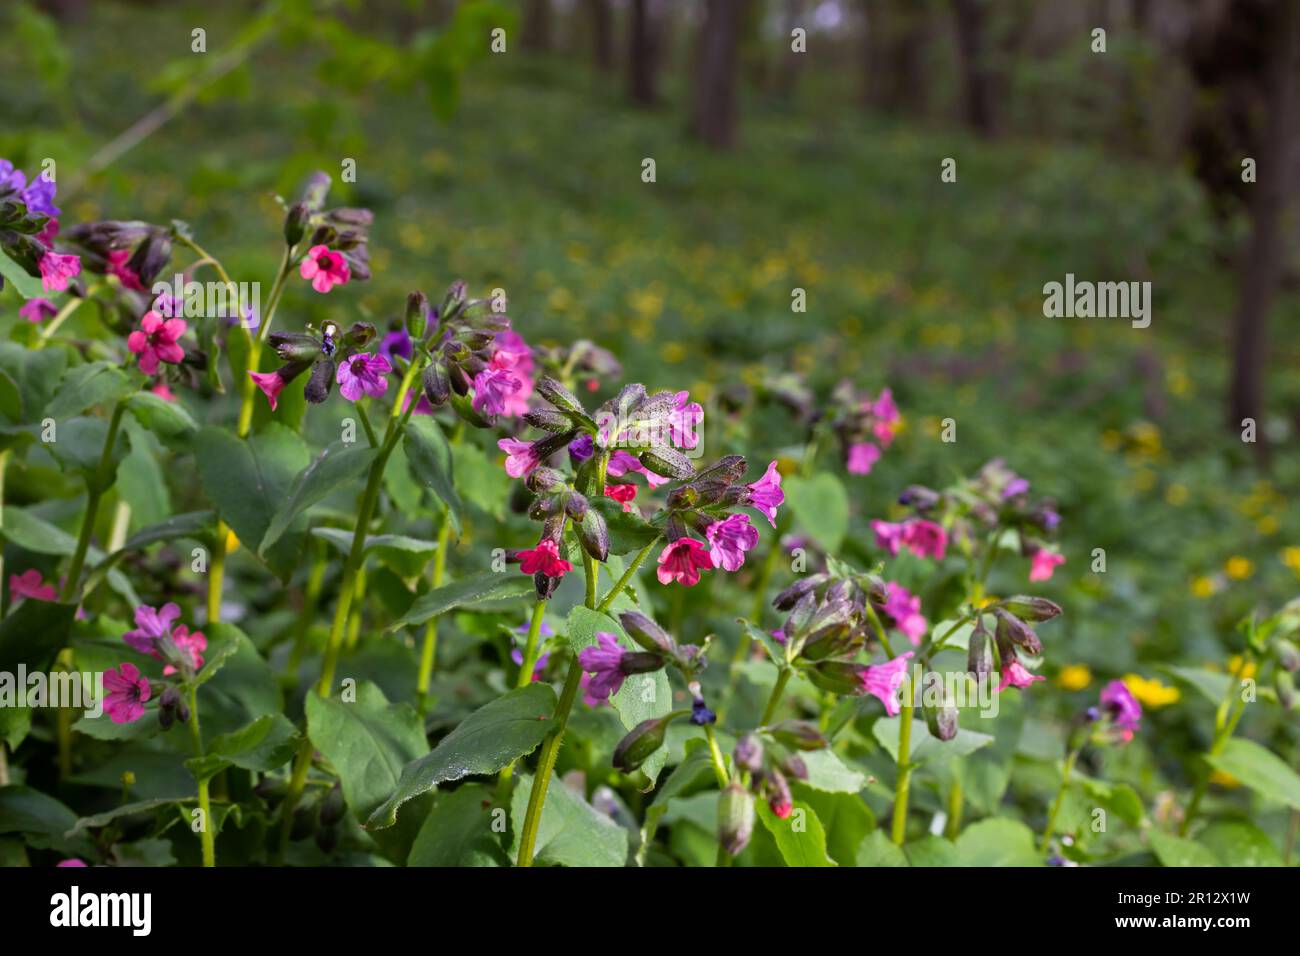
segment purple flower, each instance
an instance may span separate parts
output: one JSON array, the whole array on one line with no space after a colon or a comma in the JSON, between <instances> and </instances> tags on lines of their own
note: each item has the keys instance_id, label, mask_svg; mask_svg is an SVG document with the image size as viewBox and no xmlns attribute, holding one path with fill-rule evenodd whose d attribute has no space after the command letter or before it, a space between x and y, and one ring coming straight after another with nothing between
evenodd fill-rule
<instances>
[{"instance_id":1,"label":"purple flower","mask_svg":"<svg viewBox=\"0 0 1300 956\"><path fill-rule=\"evenodd\" d=\"M24 191L24 199L29 211L52 218L60 215L61 210L52 204L56 191L56 183L43 173L37 175Z\"/></svg>"},{"instance_id":2,"label":"purple flower","mask_svg":"<svg viewBox=\"0 0 1300 956\"><path fill-rule=\"evenodd\" d=\"M903 540L904 524L887 522L879 520L871 520L871 526L876 538L876 546L887 551L892 556L897 556Z\"/></svg>"},{"instance_id":3,"label":"purple flower","mask_svg":"<svg viewBox=\"0 0 1300 956\"><path fill-rule=\"evenodd\" d=\"M695 428L703 419L704 413L701 404L688 402L689 392L680 390L675 397L675 407L667 416L672 444L690 450L696 448L699 442L699 436Z\"/></svg>"},{"instance_id":4,"label":"purple flower","mask_svg":"<svg viewBox=\"0 0 1300 956\"><path fill-rule=\"evenodd\" d=\"M636 457L627 451L617 450L611 454L607 467L607 474L611 477L622 477L630 473L640 473L645 476L650 487L653 488L669 482L670 478L659 476L642 465Z\"/></svg>"},{"instance_id":5,"label":"purple flower","mask_svg":"<svg viewBox=\"0 0 1300 956\"><path fill-rule=\"evenodd\" d=\"M853 444L849 447L846 462L846 467L849 473L865 475L870 473L874 465L881 456L881 451L876 445L867 442Z\"/></svg>"},{"instance_id":6,"label":"purple flower","mask_svg":"<svg viewBox=\"0 0 1300 956\"><path fill-rule=\"evenodd\" d=\"M150 699L151 689L149 682L133 664L123 663L116 669L109 669L104 673L103 680L106 691L103 701L104 708L112 722L118 724L133 722L144 715L144 703Z\"/></svg>"},{"instance_id":7,"label":"purple flower","mask_svg":"<svg viewBox=\"0 0 1300 956\"><path fill-rule=\"evenodd\" d=\"M1100 694L1100 702L1103 708L1110 716L1114 726L1129 733L1137 730L1142 714L1142 708L1127 686L1122 681L1116 680L1107 684Z\"/></svg>"},{"instance_id":8,"label":"purple flower","mask_svg":"<svg viewBox=\"0 0 1300 956\"><path fill-rule=\"evenodd\" d=\"M906 589L894 582L890 582L886 584L887 598L884 608L885 613L892 619L896 628L908 637L914 645L919 645L927 629L926 619L921 613L921 598L912 595Z\"/></svg>"},{"instance_id":9,"label":"purple flower","mask_svg":"<svg viewBox=\"0 0 1300 956\"><path fill-rule=\"evenodd\" d=\"M379 354L391 360L399 356L410 361L413 354L413 341L404 328L400 328L387 333L382 340L378 348Z\"/></svg>"},{"instance_id":10,"label":"purple flower","mask_svg":"<svg viewBox=\"0 0 1300 956\"><path fill-rule=\"evenodd\" d=\"M907 662L913 655L913 651L905 653L883 664L859 667L857 671L862 693L874 695L884 704L887 715L895 717L901 710L898 692L906 677Z\"/></svg>"},{"instance_id":11,"label":"purple flower","mask_svg":"<svg viewBox=\"0 0 1300 956\"><path fill-rule=\"evenodd\" d=\"M336 374L341 394L347 399L354 402L360 399L363 394L378 398L384 394L388 385L386 377L393 367L388 359L381 355L372 355L368 353L359 353L339 363Z\"/></svg>"},{"instance_id":12,"label":"purple flower","mask_svg":"<svg viewBox=\"0 0 1300 956\"><path fill-rule=\"evenodd\" d=\"M1016 476L1011 479L1003 490L1002 497L1006 499L1019 495L1025 494L1029 491L1030 485L1029 480Z\"/></svg>"},{"instance_id":13,"label":"purple flower","mask_svg":"<svg viewBox=\"0 0 1300 956\"><path fill-rule=\"evenodd\" d=\"M620 690L626 676L621 667L625 652L613 635L599 631L596 635L598 644L579 651L579 663L590 676L584 683L584 698L589 706L595 706L606 701Z\"/></svg>"},{"instance_id":14,"label":"purple flower","mask_svg":"<svg viewBox=\"0 0 1300 956\"><path fill-rule=\"evenodd\" d=\"M170 634L173 623L180 617L180 608L174 603L167 603L160 610L146 605L139 606L135 612L136 629L123 634L123 638L133 649L148 655L157 656L157 641L163 637Z\"/></svg>"},{"instance_id":15,"label":"purple flower","mask_svg":"<svg viewBox=\"0 0 1300 956\"><path fill-rule=\"evenodd\" d=\"M498 448L506 453L505 469L508 475L513 478L520 478L532 471L540 462L540 458L535 449L533 443L526 442L511 438L503 438L498 441Z\"/></svg>"},{"instance_id":16,"label":"purple flower","mask_svg":"<svg viewBox=\"0 0 1300 956\"><path fill-rule=\"evenodd\" d=\"M535 662L532 678L533 681L540 680L543 674L549 660L549 651L540 655ZM522 651L517 648L511 651L511 658L515 664L522 667L524 660Z\"/></svg>"},{"instance_id":17,"label":"purple flower","mask_svg":"<svg viewBox=\"0 0 1300 956\"><path fill-rule=\"evenodd\" d=\"M57 314L58 308L47 299L38 297L27 301L18 311L20 316L30 322L41 323L47 318L52 317Z\"/></svg>"},{"instance_id":18,"label":"purple flower","mask_svg":"<svg viewBox=\"0 0 1300 956\"><path fill-rule=\"evenodd\" d=\"M473 410L494 416L506 413L508 401L520 387L520 381L507 370L489 366L476 375L473 382L475 392L472 402Z\"/></svg>"},{"instance_id":19,"label":"purple flower","mask_svg":"<svg viewBox=\"0 0 1300 956\"><path fill-rule=\"evenodd\" d=\"M726 518L708 525L704 532L710 546L709 554L715 568L722 568L733 573L741 568L744 562L745 553L756 545L759 537L757 529L752 526L748 514L732 514Z\"/></svg>"},{"instance_id":20,"label":"purple flower","mask_svg":"<svg viewBox=\"0 0 1300 956\"><path fill-rule=\"evenodd\" d=\"M777 462L772 460L763 476L758 481L748 485L749 493L748 503L766 516L774 529L777 509L786 499L781 487L781 476L777 468Z\"/></svg>"},{"instance_id":21,"label":"purple flower","mask_svg":"<svg viewBox=\"0 0 1300 956\"><path fill-rule=\"evenodd\" d=\"M589 434L582 434L569 444L568 451L573 463L578 464L591 458L594 453L594 440Z\"/></svg>"}]
</instances>

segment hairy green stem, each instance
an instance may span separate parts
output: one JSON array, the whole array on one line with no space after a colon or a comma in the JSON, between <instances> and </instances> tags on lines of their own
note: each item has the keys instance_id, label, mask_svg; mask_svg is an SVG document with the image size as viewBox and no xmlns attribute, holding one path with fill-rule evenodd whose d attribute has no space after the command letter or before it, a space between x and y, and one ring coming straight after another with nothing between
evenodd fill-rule
<instances>
[{"instance_id":1,"label":"hairy green stem","mask_svg":"<svg viewBox=\"0 0 1300 956\"><path fill-rule=\"evenodd\" d=\"M792 668L787 666L780 669L775 683L766 705L759 726L766 726L770 724L780 704L784 691L793 672Z\"/></svg>"},{"instance_id":2,"label":"hairy green stem","mask_svg":"<svg viewBox=\"0 0 1300 956\"><path fill-rule=\"evenodd\" d=\"M209 793L209 778L203 777L197 782L197 795L202 824L200 835L202 851L202 866L211 868L215 866L215 839ZM204 751L197 700L197 687L192 684L188 690L190 717L189 724L194 745L196 757L204 757Z\"/></svg>"},{"instance_id":3,"label":"hairy green stem","mask_svg":"<svg viewBox=\"0 0 1300 956\"><path fill-rule=\"evenodd\" d=\"M1069 752L1064 763L1059 788L1048 815L1044 831L1040 843L1040 853L1046 853L1049 847L1059 812L1064 802L1071 778L1079 753L1078 748Z\"/></svg>"},{"instance_id":4,"label":"hairy green stem","mask_svg":"<svg viewBox=\"0 0 1300 956\"><path fill-rule=\"evenodd\" d=\"M912 766L910 762L910 745L914 705L911 676L907 675L902 685L903 699L899 718L900 722L897 768L898 772L893 810L891 838L895 844L901 846L905 838L906 824Z\"/></svg>"},{"instance_id":5,"label":"hairy green stem","mask_svg":"<svg viewBox=\"0 0 1300 956\"><path fill-rule=\"evenodd\" d=\"M601 601L596 609L602 613L608 612L615 598L625 589L657 543L662 539L658 536L639 552L618 580L614 583Z\"/></svg>"},{"instance_id":6,"label":"hairy green stem","mask_svg":"<svg viewBox=\"0 0 1300 956\"><path fill-rule=\"evenodd\" d=\"M439 617L435 615L426 624L417 680L417 692L418 710L421 715L426 713L429 687L436 663ZM445 577L446 559L451 530L450 509L446 508L443 513L437 536L437 547L434 555L431 579L431 585L434 590L442 586Z\"/></svg>"}]
</instances>

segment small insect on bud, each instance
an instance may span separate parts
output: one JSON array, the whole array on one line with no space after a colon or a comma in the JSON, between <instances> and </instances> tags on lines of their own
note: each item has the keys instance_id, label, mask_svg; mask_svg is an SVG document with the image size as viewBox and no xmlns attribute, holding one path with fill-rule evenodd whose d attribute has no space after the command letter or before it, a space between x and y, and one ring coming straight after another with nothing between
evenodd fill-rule
<instances>
[{"instance_id":1,"label":"small insect on bud","mask_svg":"<svg viewBox=\"0 0 1300 956\"><path fill-rule=\"evenodd\" d=\"M1061 607L1053 602L1044 598L1030 596L1016 595L1001 602L1000 606L1013 615L1023 620L1037 623L1053 619L1062 613Z\"/></svg>"},{"instance_id":2,"label":"small insect on bud","mask_svg":"<svg viewBox=\"0 0 1300 956\"><path fill-rule=\"evenodd\" d=\"M807 721L789 719L782 721L768 728L768 733L777 741L787 746L800 750L817 750L825 748L829 743L815 725Z\"/></svg>"},{"instance_id":3,"label":"small insect on bud","mask_svg":"<svg viewBox=\"0 0 1300 956\"><path fill-rule=\"evenodd\" d=\"M657 718L651 718L641 722L622 738L614 749L612 761L614 767L624 773L629 773L640 768L651 755L663 745L667 729L672 720L681 715L679 711Z\"/></svg>"},{"instance_id":4,"label":"small insect on bud","mask_svg":"<svg viewBox=\"0 0 1300 956\"><path fill-rule=\"evenodd\" d=\"M720 792L718 808L718 837L720 845L731 856L739 855L749 843L752 836L756 816L752 795L735 780Z\"/></svg>"},{"instance_id":5,"label":"small insect on bud","mask_svg":"<svg viewBox=\"0 0 1300 956\"><path fill-rule=\"evenodd\" d=\"M650 618L637 611L629 611L620 614L620 621L625 631L632 640L647 651L672 655L676 649L676 644L672 637Z\"/></svg>"},{"instance_id":6,"label":"small insect on bud","mask_svg":"<svg viewBox=\"0 0 1300 956\"><path fill-rule=\"evenodd\" d=\"M761 769L763 758L763 747L759 738L753 734L745 734L738 739L733 751L733 759L737 767L754 774Z\"/></svg>"}]
</instances>

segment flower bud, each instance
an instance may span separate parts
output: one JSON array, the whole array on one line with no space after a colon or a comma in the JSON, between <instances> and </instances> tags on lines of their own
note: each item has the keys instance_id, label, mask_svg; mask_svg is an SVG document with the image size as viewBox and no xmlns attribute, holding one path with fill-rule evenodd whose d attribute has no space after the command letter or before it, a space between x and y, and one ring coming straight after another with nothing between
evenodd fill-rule
<instances>
[{"instance_id":1,"label":"flower bud","mask_svg":"<svg viewBox=\"0 0 1300 956\"><path fill-rule=\"evenodd\" d=\"M460 314L466 305L467 297L467 286L463 280L457 280L449 286L440 309L440 315L444 321L450 321Z\"/></svg>"},{"instance_id":2,"label":"flower bud","mask_svg":"<svg viewBox=\"0 0 1300 956\"><path fill-rule=\"evenodd\" d=\"M787 777L802 781L806 781L810 775L805 760L796 754L791 754L784 757L780 762L780 769Z\"/></svg>"},{"instance_id":3,"label":"flower bud","mask_svg":"<svg viewBox=\"0 0 1300 956\"><path fill-rule=\"evenodd\" d=\"M450 396L450 404L456 415L469 424L477 428L490 428L492 423L472 407L471 401L467 396L453 392Z\"/></svg>"},{"instance_id":4,"label":"flower bud","mask_svg":"<svg viewBox=\"0 0 1300 956\"><path fill-rule=\"evenodd\" d=\"M1060 606L1049 600L1039 597L1018 595L1006 599L999 603L1001 607L1022 620L1034 622L1043 622L1059 616L1062 612Z\"/></svg>"},{"instance_id":5,"label":"flower bud","mask_svg":"<svg viewBox=\"0 0 1300 956\"><path fill-rule=\"evenodd\" d=\"M321 802L319 812L319 822L328 827L338 823L344 818L346 807L340 784L336 782Z\"/></svg>"},{"instance_id":6,"label":"flower bud","mask_svg":"<svg viewBox=\"0 0 1300 956\"><path fill-rule=\"evenodd\" d=\"M753 734L745 734L738 739L733 750L733 759L736 767L754 774L761 769L763 757L763 747L759 738Z\"/></svg>"},{"instance_id":7,"label":"flower bud","mask_svg":"<svg viewBox=\"0 0 1300 956\"><path fill-rule=\"evenodd\" d=\"M625 631L632 640L647 651L662 653L668 655L675 654L676 644L672 637L650 618L638 611L628 611L620 614L620 621Z\"/></svg>"},{"instance_id":8,"label":"flower bud","mask_svg":"<svg viewBox=\"0 0 1300 956\"><path fill-rule=\"evenodd\" d=\"M1025 624L1022 620L999 607L995 607L992 612L997 620L997 633L1000 640L1006 640L1025 649L1029 654L1036 655L1040 654L1042 650L1041 642L1034 631Z\"/></svg>"},{"instance_id":9,"label":"flower bud","mask_svg":"<svg viewBox=\"0 0 1300 956\"><path fill-rule=\"evenodd\" d=\"M825 748L829 743L815 725L807 721L789 719L780 722L768 728L768 732L774 739L787 746L800 750L811 751Z\"/></svg>"},{"instance_id":10,"label":"flower bud","mask_svg":"<svg viewBox=\"0 0 1300 956\"><path fill-rule=\"evenodd\" d=\"M406 330L411 337L417 341L422 340L427 329L429 306L427 298L423 292L417 290L408 294L405 317Z\"/></svg>"},{"instance_id":11,"label":"flower bud","mask_svg":"<svg viewBox=\"0 0 1300 956\"><path fill-rule=\"evenodd\" d=\"M335 381L335 365L331 359L320 359L313 366L311 376L304 390L305 398L309 403L318 404L323 403L328 397Z\"/></svg>"},{"instance_id":12,"label":"flower bud","mask_svg":"<svg viewBox=\"0 0 1300 956\"><path fill-rule=\"evenodd\" d=\"M606 520L600 512L594 509L588 509L580 521L575 520L574 527L579 540L586 552L597 561L603 562L608 558L609 548L609 535ZM582 499L584 507L587 501Z\"/></svg>"},{"instance_id":13,"label":"flower bud","mask_svg":"<svg viewBox=\"0 0 1300 956\"><path fill-rule=\"evenodd\" d=\"M910 485L900 494L898 500L900 504L912 507L921 512L930 510L940 502L941 496L933 490L921 485Z\"/></svg>"},{"instance_id":14,"label":"flower bud","mask_svg":"<svg viewBox=\"0 0 1300 956\"><path fill-rule=\"evenodd\" d=\"M806 671L805 674L816 687L839 695L853 695L861 692L862 685L858 667L847 661L820 661L816 666Z\"/></svg>"},{"instance_id":15,"label":"flower bud","mask_svg":"<svg viewBox=\"0 0 1300 956\"><path fill-rule=\"evenodd\" d=\"M127 268L137 276L140 282L147 288L151 285L170 259L172 247L171 238L166 232L159 231L150 233L140 244L127 262Z\"/></svg>"},{"instance_id":16,"label":"flower bud","mask_svg":"<svg viewBox=\"0 0 1300 956\"><path fill-rule=\"evenodd\" d=\"M584 419L588 418L586 411L579 400L567 389L556 380L548 376L543 376L535 385L536 393L549 403L564 412L579 416Z\"/></svg>"},{"instance_id":17,"label":"flower bud","mask_svg":"<svg viewBox=\"0 0 1300 956\"><path fill-rule=\"evenodd\" d=\"M668 724L679 714L671 713L663 717L646 719L637 725L615 746L612 762L614 767L624 773L629 773L640 768L649 757L663 745Z\"/></svg>"},{"instance_id":18,"label":"flower bud","mask_svg":"<svg viewBox=\"0 0 1300 956\"><path fill-rule=\"evenodd\" d=\"M665 658L659 654L648 652L627 652L622 655L619 667L620 671L626 675L641 673L648 673L660 670L665 666L666 662Z\"/></svg>"},{"instance_id":19,"label":"flower bud","mask_svg":"<svg viewBox=\"0 0 1300 956\"><path fill-rule=\"evenodd\" d=\"M312 213L319 212L322 208L330 187L331 181L329 175L321 171L317 171L310 176L304 185L299 203Z\"/></svg>"},{"instance_id":20,"label":"flower bud","mask_svg":"<svg viewBox=\"0 0 1300 956\"><path fill-rule=\"evenodd\" d=\"M538 600L549 600L554 594L561 580L560 578L552 578L541 572L537 572L534 576L534 582L536 594Z\"/></svg>"},{"instance_id":21,"label":"flower bud","mask_svg":"<svg viewBox=\"0 0 1300 956\"><path fill-rule=\"evenodd\" d=\"M752 795L735 780L720 792L718 808L718 837L720 845L731 856L739 855L748 844L752 836L756 816Z\"/></svg>"},{"instance_id":22,"label":"flower bud","mask_svg":"<svg viewBox=\"0 0 1300 956\"><path fill-rule=\"evenodd\" d=\"M556 469L544 466L538 466L528 474L525 480L525 486L534 493L544 493L563 486L565 482L564 475Z\"/></svg>"},{"instance_id":23,"label":"flower bud","mask_svg":"<svg viewBox=\"0 0 1300 956\"><path fill-rule=\"evenodd\" d=\"M982 617L969 637L967 669L970 674L978 679L992 673L994 669L994 661L990 635L984 626Z\"/></svg>"},{"instance_id":24,"label":"flower bud","mask_svg":"<svg viewBox=\"0 0 1300 956\"><path fill-rule=\"evenodd\" d=\"M769 789L768 804L773 814L780 819L786 819L790 816L793 809L793 802L787 779L781 771L774 768L769 773L766 781Z\"/></svg>"},{"instance_id":25,"label":"flower bud","mask_svg":"<svg viewBox=\"0 0 1300 956\"><path fill-rule=\"evenodd\" d=\"M1300 652L1294 643L1284 638L1276 638L1273 642L1273 648L1277 658L1278 664L1288 672L1295 672L1300 666Z\"/></svg>"},{"instance_id":26,"label":"flower bud","mask_svg":"<svg viewBox=\"0 0 1300 956\"><path fill-rule=\"evenodd\" d=\"M803 596L812 592L829 578L825 573L817 573L802 578L779 593L773 601L773 607L778 610L789 611Z\"/></svg>"},{"instance_id":27,"label":"flower bud","mask_svg":"<svg viewBox=\"0 0 1300 956\"><path fill-rule=\"evenodd\" d=\"M1274 685L1280 704L1285 710L1289 711L1293 708L1295 701L1295 689L1294 680L1290 671L1279 668L1275 670Z\"/></svg>"},{"instance_id":28,"label":"flower bud","mask_svg":"<svg viewBox=\"0 0 1300 956\"><path fill-rule=\"evenodd\" d=\"M344 344L357 350L364 350L374 338L376 334L376 329L372 323L364 322L356 322L348 329L343 338Z\"/></svg>"},{"instance_id":29,"label":"flower bud","mask_svg":"<svg viewBox=\"0 0 1300 956\"><path fill-rule=\"evenodd\" d=\"M576 524L582 521L589 509L588 498L576 491L571 491L564 498L564 511Z\"/></svg>"},{"instance_id":30,"label":"flower bud","mask_svg":"<svg viewBox=\"0 0 1300 956\"><path fill-rule=\"evenodd\" d=\"M450 398L451 388L446 366L440 361L434 361L426 369L423 376L423 387L424 395L431 405L438 408Z\"/></svg>"},{"instance_id":31,"label":"flower bud","mask_svg":"<svg viewBox=\"0 0 1300 956\"><path fill-rule=\"evenodd\" d=\"M525 424L549 432L558 433L573 429L573 421L567 416L560 412L549 409L534 409L526 413L523 417Z\"/></svg>"},{"instance_id":32,"label":"flower bud","mask_svg":"<svg viewBox=\"0 0 1300 956\"><path fill-rule=\"evenodd\" d=\"M644 451L638 456L641 463L651 471L660 476L681 479L691 478L695 473L691 460L681 452L668 446L661 446Z\"/></svg>"},{"instance_id":33,"label":"flower bud","mask_svg":"<svg viewBox=\"0 0 1300 956\"><path fill-rule=\"evenodd\" d=\"M299 202L289 207L285 217L283 233L287 245L294 246L301 242L305 235L311 217L311 213L306 204Z\"/></svg>"},{"instance_id":34,"label":"flower bud","mask_svg":"<svg viewBox=\"0 0 1300 956\"><path fill-rule=\"evenodd\" d=\"M289 362L312 362L321 355L322 343L318 337L304 333L271 332L267 340L282 361Z\"/></svg>"},{"instance_id":35,"label":"flower bud","mask_svg":"<svg viewBox=\"0 0 1300 956\"><path fill-rule=\"evenodd\" d=\"M925 674L922 698L923 711L930 734L941 741L952 740L958 733L958 714L944 688L942 676L936 672L930 671Z\"/></svg>"}]
</instances>

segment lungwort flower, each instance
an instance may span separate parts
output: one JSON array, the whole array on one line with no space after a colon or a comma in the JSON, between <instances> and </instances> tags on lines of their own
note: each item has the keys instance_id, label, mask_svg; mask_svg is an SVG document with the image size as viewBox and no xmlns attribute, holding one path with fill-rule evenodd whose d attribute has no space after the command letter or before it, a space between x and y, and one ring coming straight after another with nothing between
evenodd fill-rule
<instances>
[{"instance_id":1,"label":"lungwort flower","mask_svg":"<svg viewBox=\"0 0 1300 956\"><path fill-rule=\"evenodd\" d=\"M777 461L771 461L763 476L757 481L748 485L749 492L748 504L763 514L769 521L770 525L775 528L776 511L786 498L781 488L781 476L777 468Z\"/></svg>"},{"instance_id":2,"label":"lungwort flower","mask_svg":"<svg viewBox=\"0 0 1300 956\"><path fill-rule=\"evenodd\" d=\"M312 288L319 293L328 293L334 286L346 284L351 279L351 270L347 261L341 253L332 251L324 244L311 247L300 265L300 275L311 282Z\"/></svg>"},{"instance_id":3,"label":"lungwort flower","mask_svg":"<svg viewBox=\"0 0 1300 956\"><path fill-rule=\"evenodd\" d=\"M722 520L711 523L705 528L705 534L709 544L709 555L714 566L731 572L738 571L744 562L745 552L755 547L759 538L758 530L752 526L748 514L733 514Z\"/></svg>"},{"instance_id":4,"label":"lungwort flower","mask_svg":"<svg viewBox=\"0 0 1300 956\"><path fill-rule=\"evenodd\" d=\"M900 711L899 689L905 681L909 658L913 657L913 652L906 652L882 664L856 667L861 693L873 695L884 704L887 715L896 716Z\"/></svg>"},{"instance_id":5,"label":"lungwort flower","mask_svg":"<svg viewBox=\"0 0 1300 956\"><path fill-rule=\"evenodd\" d=\"M149 682L134 665L124 662L116 669L111 668L106 671L103 678L105 690L103 705L113 723L120 724L134 722L144 714L144 703L150 699L151 689Z\"/></svg>"},{"instance_id":6,"label":"lungwort flower","mask_svg":"<svg viewBox=\"0 0 1300 956\"><path fill-rule=\"evenodd\" d=\"M659 556L657 574L659 582L666 585L675 582L688 586L693 586L699 582L701 570L713 569L714 565L708 549L702 542L689 538L681 538L666 546Z\"/></svg>"},{"instance_id":7,"label":"lungwort flower","mask_svg":"<svg viewBox=\"0 0 1300 956\"><path fill-rule=\"evenodd\" d=\"M179 364L184 358L184 351L176 342L187 331L187 323L181 319L164 319L153 311L149 311L141 318L141 328L128 335L127 346L130 352L139 355L139 368L147 375L156 374L160 362Z\"/></svg>"},{"instance_id":8,"label":"lungwort flower","mask_svg":"<svg viewBox=\"0 0 1300 956\"><path fill-rule=\"evenodd\" d=\"M359 353L339 362L336 377L342 396L353 402L357 401L364 395L378 398L385 393L388 384L386 376L392 369L391 363L384 356L365 353Z\"/></svg>"}]
</instances>

